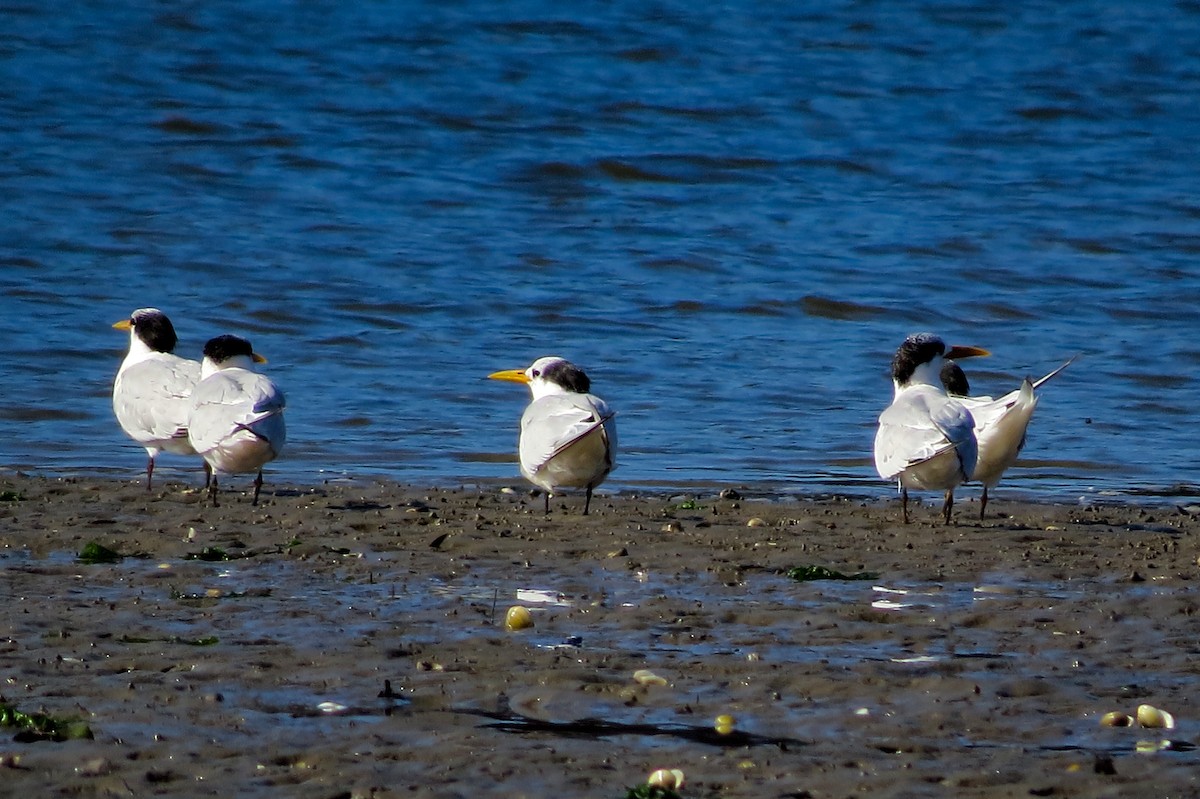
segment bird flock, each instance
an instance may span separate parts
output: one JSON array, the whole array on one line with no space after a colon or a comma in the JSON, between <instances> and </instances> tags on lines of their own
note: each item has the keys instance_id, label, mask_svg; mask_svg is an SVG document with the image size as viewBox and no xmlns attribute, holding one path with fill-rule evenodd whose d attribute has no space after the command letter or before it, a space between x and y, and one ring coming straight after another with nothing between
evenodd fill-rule
<instances>
[{"instance_id":1,"label":"bird flock","mask_svg":"<svg viewBox=\"0 0 1200 799\"><path fill-rule=\"evenodd\" d=\"M146 482L150 490L156 458L161 452L202 457L210 502L216 507L219 475L256 472L252 505L259 503L263 466L279 456L286 439L284 394L269 377L256 371L256 364L266 363L243 337L225 334L208 340L199 363L174 354L178 338L168 317L156 308L141 308L112 327L129 331L129 348L113 383L113 410L123 430L147 451ZM881 413L874 443L874 461L880 477L898 484L904 521L909 523L908 490L944 491L943 520L951 522L955 487L973 480L983 484L979 518L984 518L990 489L1016 460L1038 400L1035 390L1066 368L1073 359L1036 381L1025 379L1019 388L1000 397L971 396L968 378L956 361L991 354L979 347L949 346L932 333L908 335L892 359L893 402ZM521 475L543 491L547 514L551 496L564 489L585 490L583 513L588 514L593 492L616 466L617 434L614 409L592 392L589 378L581 368L562 357L540 357L530 367L493 372L488 378L526 384L532 397L521 418L518 452Z\"/></svg>"}]
</instances>

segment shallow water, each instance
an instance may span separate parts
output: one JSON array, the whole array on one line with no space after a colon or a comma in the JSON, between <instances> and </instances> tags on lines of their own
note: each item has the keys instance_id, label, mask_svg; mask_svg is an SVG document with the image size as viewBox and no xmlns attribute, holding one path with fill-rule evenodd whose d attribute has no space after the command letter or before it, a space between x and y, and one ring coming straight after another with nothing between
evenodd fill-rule
<instances>
[{"instance_id":1,"label":"shallow water","mask_svg":"<svg viewBox=\"0 0 1200 799\"><path fill-rule=\"evenodd\" d=\"M531 0L484 8L465 4L279 6L254 0L157 11L135 3L49 7L8 3L0 54L10 77L0 92L0 191L8 199L0 226L0 331L5 343L0 466L44 473L139 474L145 459L113 420L107 395L126 340L108 326L139 306L161 306L175 321L186 354L220 331L248 334L289 396L287 454L270 468L272 481L381 476L422 484L517 479L512 453L523 393L483 376L556 353L586 366L597 390L619 409L623 452L609 487L761 483L785 492L890 495L869 462L874 419L889 399L888 359L902 336L920 328L993 350L993 358L968 366L977 391L999 394L1079 353L1082 358L1046 388L1024 456L999 491L1031 498L1196 494L1195 451L1200 224L1193 132L1200 126L1200 10L1193 4L1054 3L1019 8L842 3L814 11L738 2L703 8L671 1L571 11ZM197 479L191 463L163 458L162 475Z\"/></svg>"}]
</instances>

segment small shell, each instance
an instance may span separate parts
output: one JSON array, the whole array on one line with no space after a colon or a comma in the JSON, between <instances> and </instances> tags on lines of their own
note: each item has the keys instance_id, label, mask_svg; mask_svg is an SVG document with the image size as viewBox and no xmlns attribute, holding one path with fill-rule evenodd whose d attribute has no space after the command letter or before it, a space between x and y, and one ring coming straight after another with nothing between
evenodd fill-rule
<instances>
[{"instance_id":1,"label":"small shell","mask_svg":"<svg viewBox=\"0 0 1200 799\"><path fill-rule=\"evenodd\" d=\"M534 626L533 618L529 610L522 606L512 606L507 610L505 621L505 628L509 631L517 631L527 629Z\"/></svg>"},{"instance_id":2,"label":"small shell","mask_svg":"<svg viewBox=\"0 0 1200 799\"><path fill-rule=\"evenodd\" d=\"M1111 711L1103 715L1100 720L1101 726L1112 727L1125 727L1129 726L1133 723L1133 719L1128 715L1120 711Z\"/></svg>"},{"instance_id":3,"label":"small shell","mask_svg":"<svg viewBox=\"0 0 1200 799\"><path fill-rule=\"evenodd\" d=\"M676 521L672 521L665 524L661 527L662 532L671 533L679 533L683 531L682 525Z\"/></svg>"},{"instance_id":4,"label":"small shell","mask_svg":"<svg viewBox=\"0 0 1200 799\"><path fill-rule=\"evenodd\" d=\"M748 521L746 526L751 527L757 527L766 526L766 521L759 517L753 517Z\"/></svg>"},{"instance_id":5,"label":"small shell","mask_svg":"<svg viewBox=\"0 0 1200 799\"><path fill-rule=\"evenodd\" d=\"M1144 727L1149 728L1154 728L1173 729L1175 726L1175 721L1172 714L1147 704L1142 704L1137 708L1136 717L1139 724Z\"/></svg>"},{"instance_id":6,"label":"small shell","mask_svg":"<svg viewBox=\"0 0 1200 799\"><path fill-rule=\"evenodd\" d=\"M717 732L722 735L727 735L734 731L735 727L735 720L733 716L728 714L721 714L714 721L714 727Z\"/></svg>"},{"instance_id":7,"label":"small shell","mask_svg":"<svg viewBox=\"0 0 1200 799\"><path fill-rule=\"evenodd\" d=\"M633 677L634 681L642 685L650 685L665 686L669 684L666 679L647 669L641 669L633 672Z\"/></svg>"},{"instance_id":8,"label":"small shell","mask_svg":"<svg viewBox=\"0 0 1200 799\"><path fill-rule=\"evenodd\" d=\"M684 783L684 773L678 769L659 769L651 773L647 781L648 785L661 788L672 791L676 790L682 787Z\"/></svg>"}]
</instances>

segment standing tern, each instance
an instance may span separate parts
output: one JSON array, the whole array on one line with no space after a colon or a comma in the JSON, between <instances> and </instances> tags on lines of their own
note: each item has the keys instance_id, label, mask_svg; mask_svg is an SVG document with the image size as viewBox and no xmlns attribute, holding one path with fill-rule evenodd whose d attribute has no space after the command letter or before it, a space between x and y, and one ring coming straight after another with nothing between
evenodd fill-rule
<instances>
[{"instance_id":1,"label":"standing tern","mask_svg":"<svg viewBox=\"0 0 1200 799\"><path fill-rule=\"evenodd\" d=\"M560 357L542 357L525 370L514 369L491 373L488 378L527 384L533 399L522 414L519 442L519 458L522 476L545 491L545 512L549 512L549 495L561 488L586 488L584 515L588 514L593 491L615 467L617 436L614 411L600 398L590 393L590 380L583 370Z\"/></svg>"},{"instance_id":2,"label":"standing tern","mask_svg":"<svg viewBox=\"0 0 1200 799\"><path fill-rule=\"evenodd\" d=\"M904 521L909 522L907 489L944 490L943 519L949 524L953 503L953 489L964 481L972 479L977 459L977 443L972 415L963 404L949 397L940 383L940 372L945 358L961 358L988 355L988 351L975 347L953 347L948 350L941 339L929 333L909 335L897 350L892 362L894 398L890 406L881 414L874 444L874 457L878 472L885 479L898 481L901 493Z\"/></svg>"},{"instance_id":3,"label":"standing tern","mask_svg":"<svg viewBox=\"0 0 1200 799\"><path fill-rule=\"evenodd\" d=\"M115 329L130 331L129 348L115 378L112 399L114 412L123 430L146 450L148 457L146 469L148 492L152 487L152 479L156 458L161 451L184 455L195 455L196 451L188 440L187 421L192 391L200 378L201 363L172 354L177 342L176 332L168 317L158 308L143 308L134 311L129 317L112 325Z\"/></svg>"},{"instance_id":4,"label":"standing tern","mask_svg":"<svg viewBox=\"0 0 1200 799\"><path fill-rule=\"evenodd\" d=\"M1026 441L1027 429L1040 398L1033 392L1073 363L1072 358L1035 382L1025 378L1019 388L998 398L987 396L969 397L969 385L965 373L951 361L947 361L941 373L942 382L950 396L964 405L974 417L974 430L978 444L978 458L973 478L983 484L979 519L984 519L989 496L989 488L997 485L1004 472L1014 464Z\"/></svg>"},{"instance_id":5,"label":"standing tern","mask_svg":"<svg viewBox=\"0 0 1200 799\"><path fill-rule=\"evenodd\" d=\"M249 341L233 335L223 335L209 340L204 346L200 380L193 391L188 426L188 434L192 445L210 466L213 472L209 493L213 506L217 506L218 473L250 473L257 470L252 504L257 505L262 482L262 466L278 457L287 438L283 414L286 405L284 395L270 378L255 371L254 364L267 362L254 352Z\"/></svg>"}]
</instances>

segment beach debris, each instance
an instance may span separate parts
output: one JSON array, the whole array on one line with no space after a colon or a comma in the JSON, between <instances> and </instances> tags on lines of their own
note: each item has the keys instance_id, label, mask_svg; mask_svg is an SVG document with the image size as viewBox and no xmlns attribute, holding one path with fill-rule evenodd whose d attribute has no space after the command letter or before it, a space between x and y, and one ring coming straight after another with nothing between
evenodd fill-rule
<instances>
[{"instance_id":1,"label":"beach debris","mask_svg":"<svg viewBox=\"0 0 1200 799\"><path fill-rule=\"evenodd\" d=\"M733 716L728 714L722 714L717 716L714 722L714 728L719 735L729 735L735 730L736 722Z\"/></svg>"},{"instance_id":2,"label":"beach debris","mask_svg":"<svg viewBox=\"0 0 1200 799\"><path fill-rule=\"evenodd\" d=\"M682 787L684 783L684 774L682 770L678 769L670 769L660 768L651 773L646 781L648 785L674 791Z\"/></svg>"},{"instance_id":3,"label":"beach debris","mask_svg":"<svg viewBox=\"0 0 1200 799\"><path fill-rule=\"evenodd\" d=\"M1129 727L1133 722L1133 718L1121 711L1111 711L1104 714L1100 720L1100 725L1108 727Z\"/></svg>"},{"instance_id":4,"label":"beach debris","mask_svg":"<svg viewBox=\"0 0 1200 799\"><path fill-rule=\"evenodd\" d=\"M553 605L556 606L571 606L571 602L567 600L564 594L553 590L533 589L518 589L516 593L517 600L524 603Z\"/></svg>"},{"instance_id":5,"label":"beach debris","mask_svg":"<svg viewBox=\"0 0 1200 799\"><path fill-rule=\"evenodd\" d=\"M804 565L789 569L784 573L791 579L803 582L822 580L841 580L850 581L873 580L879 577L879 573L869 572L860 572L848 574L817 565Z\"/></svg>"},{"instance_id":6,"label":"beach debris","mask_svg":"<svg viewBox=\"0 0 1200 799\"><path fill-rule=\"evenodd\" d=\"M24 497L20 492L12 490L0 491L0 502L16 502L23 501Z\"/></svg>"},{"instance_id":7,"label":"beach debris","mask_svg":"<svg viewBox=\"0 0 1200 799\"><path fill-rule=\"evenodd\" d=\"M759 517L754 517L749 519L746 526L749 527L758 527L767 526L767 522L763 519Z\"/></svg>"},{"instance_id":8,"label":"beach debris","mask_svg":"<svg viewBox=\"0 0 1200 799\"><path fill-rule=\"evenodd\" d=\"M77 562L90 565L117 563L123 559L124 555L93 540L84 545L77 557Z\"/></svg>"},{"instance_id":9,"label":"beach debris","mask_svg":"<svg viewBox=\"0 0 1200 799\"><path fill-rule=\"evenodd\" d=\"M534 622L529 609L519 605L514 605L508 609L505 619L505 629L511 632L518 631L534 627Z\"/></svg>"},{"instance_id":10,"label":"beach debris","mask_svg":"<svg viewBox=\"0 0 1200 799\"><path fill-rule=\"evenodd\" d=\"M670 521L662 526L661 531L667 533L679 533L683 531L682 525L677 521Z\"/></svg>"},{"instance_id":11,"label":"beach debris","mask_svg":"<svg viewBox=\"0 0 1200 799\"><path fill-rule=\"evenodd\" d=\"M731 488L724 488L719 494L719 498L723 500L729 500L733 501L740 500L742 497L740 493L735 489Z\"/></svg>"},{"instance_id":12,"label":"beach debris","mask_svg":"<svg viewBox=\"0 0 1200 799\"><path fill-rule=\"evenodd\" d=\"M58 742L81 739L93 739L94 735L86 723L78 720L61 718L39 713L29 714L21 711L11 705L0 703L0 727L13 727L19 730L13 740L20 742L31 742L47 740Z\"/></svg>"},{"instance_id":13,"label":"beach debris","mask_svg":"<svg viewBox=\"0 0 1200 799\"><path fill-rule=\"evenodd\" d=\"M1136 715L1137 721L1142 727L1149 728L1174 729L1175 725L1175 720L1172 714L1148 704L1142 704L1137 708Z\"/></svg>"},{"instance_id":14,"label":"beach debris","mask_svg":"<svg viewBox=\"0 0 1200 799\"><path fill-rule=\"evenodd\" d=\"M668 686L669 682L661 676L648 669L639 669L633 673L633 680L642 685Z\"/></svg>"}]
</instances>

